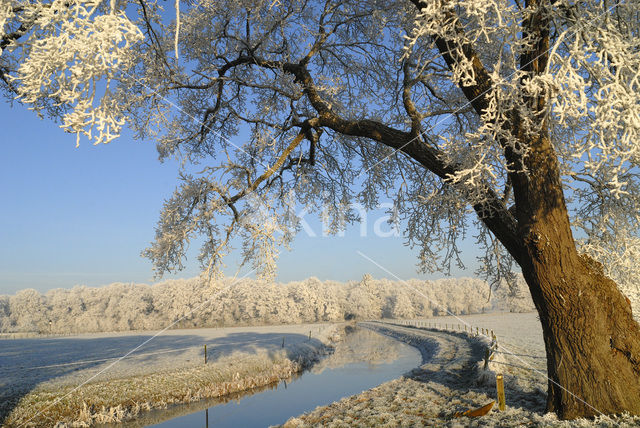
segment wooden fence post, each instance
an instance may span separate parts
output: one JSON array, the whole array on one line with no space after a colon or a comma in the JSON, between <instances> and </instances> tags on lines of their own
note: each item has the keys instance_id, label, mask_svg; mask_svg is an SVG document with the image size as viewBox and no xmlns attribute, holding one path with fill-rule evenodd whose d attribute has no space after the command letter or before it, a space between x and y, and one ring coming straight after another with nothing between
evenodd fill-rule
<instances>
[{"instance_id":1,"label":"wooden fence post","mask_svg":"<svg viewBox=\"0 0 640 428\"><path fill-rule=\"evenodd\" d=\"M488 365L491 353L490 349L488 346L485 351L484 364L484 365L483 369L486 370L488 369Z\"/></svg>"},{"instance_id":2,"label":"wooden fence post","mask_svg":"<svg viewBox=\"0 0 640 428\"><path fill-rule=\"evenodd\" d=\"M204 363L207 364L207 346L205 343L204 348Z\"/></svg>"},{"instance_id":3,"label":"wooden fence post","mask_svg":"<svg viewBox=\"0 0 640 428\"><path fill-rule=\"evenodd\" d=\"M504 411L505 409L505 395L504 390L503 375L501 374L497 374L496 378L496 382L498 399L498 406L500 411Z\"/></svg>"}]
</instances>

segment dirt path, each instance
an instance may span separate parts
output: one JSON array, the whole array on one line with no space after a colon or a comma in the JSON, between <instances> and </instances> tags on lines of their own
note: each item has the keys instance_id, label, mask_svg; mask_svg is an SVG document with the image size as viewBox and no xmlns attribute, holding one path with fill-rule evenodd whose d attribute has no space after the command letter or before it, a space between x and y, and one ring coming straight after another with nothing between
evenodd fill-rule
<instances>
[{"instance_id":1,"label":"dirt path","mask_svg":"<svg viewBox=\"0 0 640 428\"><path fill-rule=\"evenodd\" d=\"M422 353L422 365L409 374L413 378L426 380L443 379L453 382L467 382L469 376L473 376L474 367L483 357L485 346L480 340L470 340L468 336L461 334L423 329L419 329L375 322L367 322L360 325L414 346Z\"/></svg>"}]
</instances>

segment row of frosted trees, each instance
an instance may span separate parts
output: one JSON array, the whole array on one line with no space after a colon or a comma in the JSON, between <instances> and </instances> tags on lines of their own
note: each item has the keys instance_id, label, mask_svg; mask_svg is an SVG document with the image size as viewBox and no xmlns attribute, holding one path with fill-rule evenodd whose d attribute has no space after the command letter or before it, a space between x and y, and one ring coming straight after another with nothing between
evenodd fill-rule
<instances>
[{"instance_id":1,"label":"row of frosted trees","mask_svg":"<svg viewBox=\"0 0 640 428\"><path fill-rule=\"evenodd\" d=\"M65 333L161 329L173 323L175 328L251 325L336 321L348 319L407 318L439 315L480 313L495 310L524 312L534 308L524 285L511 290L502 287L490 294L488 284L478 279L462 278L431 281L417 280L395 282L366 275L360 281L346 282L322 281L312 278L297 282L271 283L250 279L245 279L232 284L229 279L212 286L197 278L182 280L171 280L151 285L127 283L116 283L102 287L77 286L71 289L55 289L43 294L29 288L10 296L0 296L0 332L18 332Z\"/></svg>"}]
</instances>

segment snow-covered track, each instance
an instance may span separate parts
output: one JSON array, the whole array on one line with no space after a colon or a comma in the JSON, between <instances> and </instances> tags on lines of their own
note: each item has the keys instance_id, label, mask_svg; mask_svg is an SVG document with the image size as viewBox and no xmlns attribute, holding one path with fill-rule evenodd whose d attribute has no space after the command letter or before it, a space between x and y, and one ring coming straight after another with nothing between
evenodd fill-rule
<instances>
[{"instance_id":1,"label":"snow-covered track","mask_svg":"<svg viewBox=\"0 0 640 428\"><path fill-rule=\"evenodd\" d=\"M421 352L422 358L422 365L407 375L422 380L426 380L430 378L444 376L455 382L459 380L463 382L468 381L462 378L468 376L473 376L473 369L477 362L482 359L485 347L481 341L473 339L462 333L451 332L402 326L383 322L362 322L360 325L396 339L413 346Z\"/></svg>"},{"instance_id":2,"label":"snow-covered track","mask_svg":"<svg viewBox=\"0 0 640 428\"><path fill-rule=\"evenodd\" d=\"M291 419L284 424L285 428L319 426L429 426L458 428L463 426L504 427L534 426L539 427L593 427L597 426L634 427L640 426L640 419L626 415L615 418L602 417L594 420L559 421L554 414L544 414L546 376L540 376L539 371L511 369L499 365L493 369L505 370L507 405L506 411L499 412L494 409L487 415L477 419L453 418L455 412L481 407L495 399L495 387L491 382L478 384L478 379L496 374L491 370L485 372L481 363L489 339L482 336L477 337L461 332L403 326L386 322L371 321L359 323L362 327L371 329L416 347L422 354L422 365L399 378L363 392ZM509 343L534 340L525 334L519 334L518 341L509 336ZM497 329L498 337L507 336L505 332L499 330L500 324L483 326ZM516 319L520 320L520 315L509 314L508 320ZM527 324L524 328L535 331Z\"/></svg>"}]
</instances>

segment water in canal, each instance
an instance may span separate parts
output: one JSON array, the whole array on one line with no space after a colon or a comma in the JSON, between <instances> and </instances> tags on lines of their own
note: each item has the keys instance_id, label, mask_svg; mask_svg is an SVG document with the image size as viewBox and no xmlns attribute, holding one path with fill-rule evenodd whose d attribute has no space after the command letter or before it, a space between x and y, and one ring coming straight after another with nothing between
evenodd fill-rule
<instances>
[{"instance_id":1,"label":"water in canal","mask_svg":"<svg viewBox=\"0 0 640 428\"><path fill-rule=\"evenodd\" d=\"M337 345L334 353L324 359L310 370L295 378L265 387L251 390L231 396L175 406L165 410L154 411L126 425L128 427L152 426L165 428L200 427L262 427L283 423L289 418L309 411L320 405L325 405L351 395L359 393L399 376L420 365L421 357L417 350L407 345L364 328L356 328L353 332L347 334L344 341Z\"/></svg>"}]
</instances>

